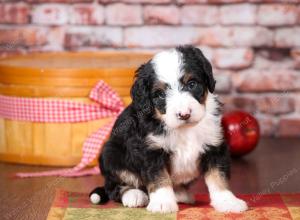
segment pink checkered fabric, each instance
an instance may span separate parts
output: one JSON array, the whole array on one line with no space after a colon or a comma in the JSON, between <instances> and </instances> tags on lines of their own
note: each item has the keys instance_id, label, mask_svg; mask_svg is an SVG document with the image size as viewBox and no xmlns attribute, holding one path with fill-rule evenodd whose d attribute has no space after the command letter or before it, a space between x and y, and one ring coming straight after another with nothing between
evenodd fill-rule
<instances>
[{"instance_id":1,"label":"pink checkered fabric","mask_svg":"<svg viewBox=\"0 0 300 220\"><path fill-rule=\"evenodd\" d=\"M92 90L89 95L90 99L96 102L95 104L88 104L71 101L61 100L48 100L40 98L27 98L7 96L0 95L0 117L9 119L25 121L38 122L69 123L67 122L82 122L117 115L124 106L121 100L115 92L104 82L100 81Z\"/></svg>"},{"instance_id":2,"label":"pink checkered fabric","mask_svg":"<svg viewBox=\"0 0 300 220\"><path fill-rule=\"evenodd\" d=\"M99 119L107 117L113 117L112 121L105 125L95 132L90 135L85 141L83 145L83 155L79 164L72 168L33 173L17 173L16 177L28 177L51 176L79 176L97 174L100 172L98 166L91 169L84 169L97 157L106 138L109 135L112 128L117 117L124 109L124 105L120 97L103 81L99 81L95 87L91 91L89 96L91 100L96 102L92 104L86 104L72 101L60 100L52 100L41 98L26 98L6 96L0 95L0 117L7 119L24 121L39 122L66 123L77 122L81 122Z\"/></svg>"}]
</instances>

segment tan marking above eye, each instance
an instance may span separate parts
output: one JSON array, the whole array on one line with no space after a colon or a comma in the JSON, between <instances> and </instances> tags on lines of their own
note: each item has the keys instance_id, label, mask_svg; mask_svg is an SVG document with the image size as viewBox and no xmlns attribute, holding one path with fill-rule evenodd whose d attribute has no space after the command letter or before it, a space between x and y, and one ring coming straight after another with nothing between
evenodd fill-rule
<instances>
[{"instance_id":1,"label":"tan marking above eye","mask_svg":"<svg viewBox=\"0 0 300 220\"><path fill-rule=\"evenodd\" d=\"M159 81L156 81L153 86L152 90L155 91L160 90L165 91L167 88L167 84L163 82Z\"/></svg>"},{"instance_id":2,"label":"tan marking above eye","mask_svg":"<svg viewBox=\"0 0 300 220\"><path fill-rule=\"evenodd\" d=\"M194 75L190 73L186 73L182 76L181 80L183 84L187 84L188 82L189 81L194 78Z\"/></svg>"}]
</instances>

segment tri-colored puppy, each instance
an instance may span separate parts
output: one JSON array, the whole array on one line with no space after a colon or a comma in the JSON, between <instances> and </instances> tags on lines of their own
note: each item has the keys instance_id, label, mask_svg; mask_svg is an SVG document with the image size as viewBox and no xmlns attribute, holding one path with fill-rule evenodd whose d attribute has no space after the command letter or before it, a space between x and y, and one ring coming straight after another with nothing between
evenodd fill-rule
<instances>
[{"instance_id":1,"label":"tri-colored puppy","mask_svg":"<svg viewBox=\"0 0 300 220\"><path fill-rule=\"evenodd\" d=\"M190 183L201 174L203 175L210 194L211 204L216 210L223 212L239 212L247 210L247 204L233 195L228 186L227 181L230 171L230 161L224 141L220 118L219 102L214 94L215 84L211 65L199 49L191 46L183 46L158 53L151 60L140 67L136 73L136 78L131 90L132 102L117 119L109 139L105 145L99 160L100 168L105 179L105 188L98 188L93 191L90 196L92 202L97 203L105 202L108 198L112 200L122 202L125 207L138 207L147 206L147 211L163 213L175 212L179 209L177 203L194 203L194 198L187 190Z\"/></svg>"}]
</instances>

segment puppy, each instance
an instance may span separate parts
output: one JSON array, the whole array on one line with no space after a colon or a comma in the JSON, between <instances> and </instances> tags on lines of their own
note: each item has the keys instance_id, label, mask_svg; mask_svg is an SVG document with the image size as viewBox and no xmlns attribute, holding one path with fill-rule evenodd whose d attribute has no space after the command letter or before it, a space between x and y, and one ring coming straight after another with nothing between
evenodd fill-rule
<instances>
[{"instance_id":1,"label":"puppy","mask_svg":"<svg viewBox=\"0 0 300 220\"><path fill-rule=\"evenodd\" d=\"M120 202L127 207L141 207L146 206L148 211L163 213L175 212L179 209L177 203L194 203L194 198L188 191L188 185L202 173L210 195L211 204L217 211L226 212L241 212L247 210L247 204L238 198L229 190L227 181L230 173L230 160L224 140L222 128L220 124L220 113L219 102L214 94L215 84L211 65L199 49L191 46L181 46L174 49L158 53L148 62L138 68L133 86L131 90L132 103L126 108L116 121L109 139L105 145L99 159L100 168L105 179L105 187L97 188L90 194L90 198L93 203L104 203L109 199Z\"/></svg>"}]
</instances>

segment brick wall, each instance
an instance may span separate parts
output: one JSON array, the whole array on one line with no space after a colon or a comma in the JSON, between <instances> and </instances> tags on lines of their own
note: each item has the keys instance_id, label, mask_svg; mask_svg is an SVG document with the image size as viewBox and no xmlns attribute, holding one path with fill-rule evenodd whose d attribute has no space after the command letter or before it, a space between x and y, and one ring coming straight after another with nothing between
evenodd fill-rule
<instances>
[{"instance_id":1,"label":"brick wall","mask_svg":"<svg viewBox=\"0 0 300 220\"><path fill-rule=\"evenodd\" d=\"M28 0L24 1L10 0L2 0L0 7L0 52L2 56L13 53L22 53L39 51L86 50L155 50L172 47L179 44L193 44L199 46L213 63L217 80L217 89L228 110L239 108L253 113L259 118L263 135L268 136L300 136L300 0L175 0L123 0L119 1L99 0Z\"/></svg>"}]
</instances>

